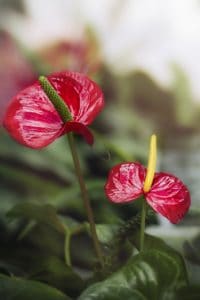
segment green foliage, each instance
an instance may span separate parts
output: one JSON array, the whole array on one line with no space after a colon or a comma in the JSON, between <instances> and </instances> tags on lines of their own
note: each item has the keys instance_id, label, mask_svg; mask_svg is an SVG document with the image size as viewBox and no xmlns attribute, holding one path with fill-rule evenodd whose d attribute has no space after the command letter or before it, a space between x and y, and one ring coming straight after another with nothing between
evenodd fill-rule
<instances>
[{"instance_id":1,"label":"green foliage","mask_svg":"<svg viewBox=\"0 0 200 300\"><path fill-rule=\"evenodd\" d=\"M183 265L177 259L177 258L159 249L154 250L145 251L137 255L128 261L127 264L114 274L107 279L91 286L80 296L79 300L88 299L86 300L96 299L100 300L115 299L114 297L119 292L121 297L129 296L133 299L142 299L151 300L160 299L158 300L167 299L176 299L175 296L178 289L187 284L187 277L184 271Z\"/></svg>"},{"instance_id":2,"label":"green foliage","mask_svg":"<svg viewBox=\"0 0 200 300\"><path fill-rule=\"evenodd\" d=\"M177 292L177 296L175 297L178 297L174 300L199 300L200 296L200 286L198 285L199 286L194 286L184 287Z\"/></svg>"},{"instance_id":3,"label":"green foliage","mask_svg":"<svg viewBox=\"0 0 200 300\"><path fill-rule=\"evenodd\" d=\"M81 291L85 288L85 284L83 280L73 271L71 267L67 266L62 260L57 257L53 256L47 256L35 261L35 265L32 266L32 269L30 275L31 279L47 283L50 285L55 287L71 296L75 296L79 295Z\"/></svg>"},{"instance_id":4,"label":"green foliage","mask_svg":"<svg viewBox=\"0 0 200 300\"><path fill-rule=\"evenodd\" d=\"M38 222L44 223L55 228L58 232L65 233L65 228L61 221L60 220L57 215L56 208L51 205L48 204L42 205L34 203L26 202L25 203L21 203L15 206L8 212L7 216L10 217L17 217L21 217L25 218L29 220L34 220Z\"/></svg>"},{"instance_id":5,"label":"green foliage","mask_svg":"<svg viewBox=\"0 0 200 300\"><path fill-rule=\"evenodd\" d=\"M62 293L58 290L47 285L37 282L28 280L24 280L19 278L10 278L6 276L0 275L0 295L1 299L8 300L36 300L34 299L41 300L70 300L70 298Z\"/></svg>"}]
</instances>

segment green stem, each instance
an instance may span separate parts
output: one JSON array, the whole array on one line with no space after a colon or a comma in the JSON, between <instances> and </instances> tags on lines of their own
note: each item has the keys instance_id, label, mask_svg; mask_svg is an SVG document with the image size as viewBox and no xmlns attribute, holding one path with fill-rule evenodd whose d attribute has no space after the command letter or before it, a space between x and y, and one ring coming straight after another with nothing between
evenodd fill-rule
<instances>
[{"instance_id":1,"label":"green stem","mask_svg":"<svg viewBox=\"0 0 200 300\"><path fill-rule=\"evenodd\" d=\"M96 254L102 266L104 265L103 256L96 232L96 228L93 213L88 196L87 190L85 184L82 173L78 156L75 145L73 135L74 134L70 133L68 135L68 140L71 151L76 173L79 183L83 201L86 210L89 223L94 246Z\"/></svg>"},{"instance_id":2,"label":"green stem","mask_svg":"<svg viewBox=\"0 0 200 300\"><path fill-rule=\"evenodd\" d=\"M70 249L71 235L70 231L66 228L65 238L64 247L65 259L66 263L70 268L71 266L71 262Z\"/></svg>"},{"instance_id":3,"label":"green stem","mask_svg":"<svg viewBox=\"0 0 200 300\"><path fill-rule=\"evenodd\" d=\"M142 203L141 216L140 234L140 251L143 251L144 249L144 239L145 227L146 213L147 209L146 200L144 199L142 199Z\"/></svg>"},{"instance_id":4,"label":"green stem","mask_svg":"<svg viewBox=\"0 0 200 300\"><path fill-rule=\"evenodd\" d=\"M86 223L83 223L79 225L78 226L71 230L71 235L75 235L79 234L83 232L87 232L87 227Z\"/></svg>"}]
</instances>

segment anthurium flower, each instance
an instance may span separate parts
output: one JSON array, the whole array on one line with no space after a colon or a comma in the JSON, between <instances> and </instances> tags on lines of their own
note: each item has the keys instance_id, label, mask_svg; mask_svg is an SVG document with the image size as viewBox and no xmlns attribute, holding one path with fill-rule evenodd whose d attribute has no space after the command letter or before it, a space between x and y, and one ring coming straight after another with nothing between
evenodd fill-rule
<instances>
[{"instance_id":1,"label":"anthurium flower","mask_svg":"<svg viewBox=\"0 0 200 300\"><path fill-rule=\"evenodd\" d=\"M77 133L83 135L86 140L89 144L93 144L93 136L87 126L91 123L102 109L104 105L104 99L101 91L97 84L84 75L79 73L66 71L66 72L55 73L47 77L48 81L57 94L61 97L70 113L70 118L66 123L62 118L44 91L39 81L37 81L32 85L23 90L13 98L7 110L4 120L4 125L12 137L20 143L28 147L36 149L42 148L48 145L62 135L72 131Z\"/></svg>"},{"instance_id":2,"label":"anthurium flower","mask_svg":"<svg viewBox=\"0 0 200 300\"><path fill-rule=\"evenodd\" d=\"M178 223L184 216L188 210L191 202L190 198L190 194L187 188L180 179L171 174L162 172L158 173L150 172L153 174L152 178L152 182L148 185L146 180L148 171L144 166L137 162L125 162L117 165L112 168L109 174L107 182L105 186L105 193L110 200L115 203L127 203L135 200L143 195L147 202L153 209L153 210L167 218L171 223Z\"/></svg>"}]
</instances>

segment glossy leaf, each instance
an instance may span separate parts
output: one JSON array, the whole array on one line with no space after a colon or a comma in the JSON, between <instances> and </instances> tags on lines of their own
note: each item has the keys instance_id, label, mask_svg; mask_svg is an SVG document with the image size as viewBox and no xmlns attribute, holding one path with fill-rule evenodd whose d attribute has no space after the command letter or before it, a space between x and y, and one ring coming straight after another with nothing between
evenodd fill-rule
<instances>
[{"instance_id":1,"label":"glossy leaf","mask_svg":"<svg viewBox=\"0 0 200 300\"><path fill-rule=\"evenodd\" d=\"M168 299L172 299L176 292L176 289L187 284L187 280L182 273L182 267L174 257L164 251L156 250L150 250L139 254L134 257L120 270L105 280L91 286L80 296L79 300L101 300L114 299L113 297L119 292L121 297L125 297L126 293L132 292L135 297L134 299L153 300L157 299L161 300Z\"/></svg>"},{"instance_id":2,"label":"glossy leaf","mask_svg":"<svg viewBox=\"0 0 200 300\"><path fill-rule=\"evenodd\" d=\"M0 298L6 300L36 300L34 299L41 300L70 300L70 298L62 293L58 290L47 285L34 281L25 280L18 278L11 278L6 276L0 275Z\"/></svg>"},{"instance_id":3,"label":"glossy leaf","mask_svg":"<svg viewBox=\"0 0 200 300\"><path fill-rule=\"evenodd\" d=\"M142 295L139 291L131 289L130 287L125 287L118 283L112 282L114 283L109 284L109 283L104 285L102 284L97 284L93 286L94 287L90 289L91 294L86 292L82 294L82 295L78 300L105 300L120 300L124 299L129 300L147 300L147 298ZM91 291L93 290L94 292Z\"/></svg>"},{"instance_id":4,"label":"glossy leaf","mask_svg":"<svg viewBox=\"0 0 200 300\"><path fill-rule=\"evenodd\" d=\"M145 234L144 243L144 248L146 251L151 250L158 250L163 252L170 256L179 267L180 272L179 273L179 280L185 282L183 281L188 280L186 267L185 264L184 260L181 254L177 251L168 245L161 239L148 234ZM138 250L140 246L140 233L139 231L135 231L135 232L131 238L129 240L135 245Z\"/></svg>"}]
</instances>

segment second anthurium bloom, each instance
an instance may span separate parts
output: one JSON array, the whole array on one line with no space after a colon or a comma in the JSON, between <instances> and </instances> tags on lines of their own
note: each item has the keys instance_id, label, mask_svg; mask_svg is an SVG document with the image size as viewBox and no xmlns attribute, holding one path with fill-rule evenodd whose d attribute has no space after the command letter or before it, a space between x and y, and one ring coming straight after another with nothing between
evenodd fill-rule
<instances>
[{"instance_id":1,"label":"second anthurium bloom","mask_svg":"<svg viewBox=\"0 0 200 300\"><path fill-rule=\"evenodd\" d=\"M46 78L47 81L61 98L69 113L69 117L67 121L62 119L61 116L42 88L40 80L36 82L19 93L13 98L8 108L4 118L4 125L12 137L20 143L28 147L39 149L45 147L64 134L72 131L83 135L86 140L89 144L93 144L93 136L87 126L91 123L102 109L104 105L104 99L101 90L97 84L84 75L76 72L68 72L61 72L50 75Z\"/></svg>"},{"instance_id":2,"label":"second anthurium bloom","mask_svg":"<svg viewBox=\"0 0 200 300\"><path fill-rule=\"evenodd\" d=\"M144 166L137 162L130 162L118 164L112 168L109 174L107 182L105 186L105 193L110 200L115 203L127 203L135 200L143 195L147 202L153 209L153 210L167 218L171 223L177 223L184 217L190 206L191 200L189 191L182 181L174 175L162 172L156 173L155 174L156 153L156 138L153 134L151 141L150 157L147 170Z\"/></svg>"}]
</instances>

